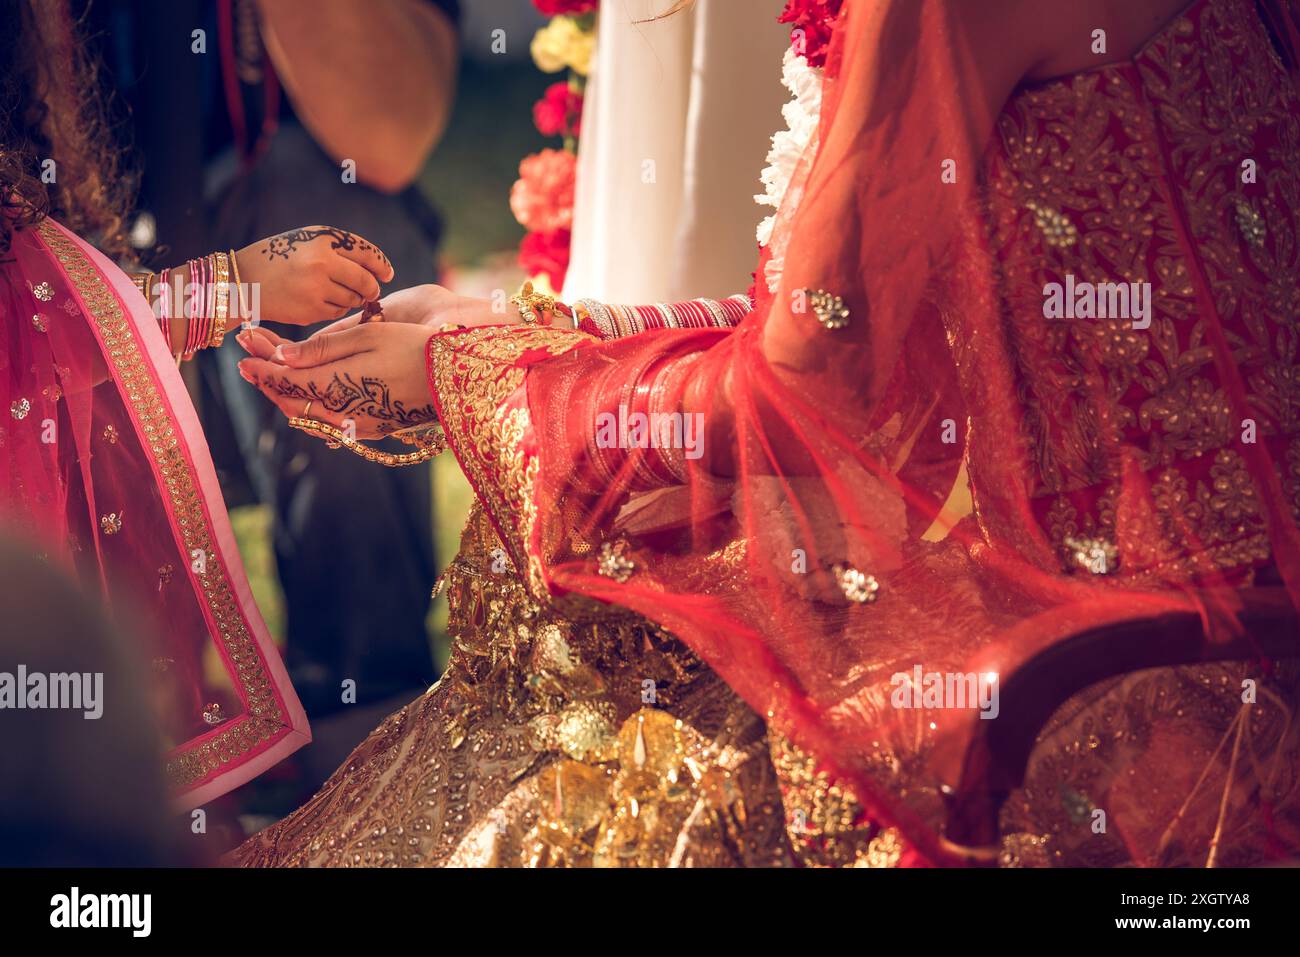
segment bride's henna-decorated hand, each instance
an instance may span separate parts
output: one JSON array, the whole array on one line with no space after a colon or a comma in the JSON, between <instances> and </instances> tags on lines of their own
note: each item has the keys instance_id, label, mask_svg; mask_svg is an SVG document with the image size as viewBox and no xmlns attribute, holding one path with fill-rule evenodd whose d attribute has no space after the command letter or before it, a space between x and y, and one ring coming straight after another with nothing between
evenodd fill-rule
<instances>
[{"instance_id":1,"label":"bride's henna-decorated hand","mask_svg":"<svg viewBox=\"0 0 1300 957\"><path fill-rule=\"evenodd\" d=\"M351 422L357 438L372 438L433 421L436 415L430 398L425 372L425 345L436 329L413 324L372 323L307 341L296 367L274 360L275 345L265 329L253 329L241 334L239 340L252 355L239 363L241 375L260 389L288 417L303 416L309 401L312 405L306 416L346 430Z\"/></svg>"},{"instance_id":2,"label":"bride's henna-decorated hand","mask_svg":"<svg viewBox=\"0 0 1300 957\"><path fill-rule=\"evenodd\" d=\"M260 315L252 318L295 325L308 325L339 318L380 296L380 283L390 281L394 274L391 263L380 249L354 233L332 226L307 226L261 240L238 251L236 257L242 285L258 284L260 291Z\"/></svg>"}]
</instances>

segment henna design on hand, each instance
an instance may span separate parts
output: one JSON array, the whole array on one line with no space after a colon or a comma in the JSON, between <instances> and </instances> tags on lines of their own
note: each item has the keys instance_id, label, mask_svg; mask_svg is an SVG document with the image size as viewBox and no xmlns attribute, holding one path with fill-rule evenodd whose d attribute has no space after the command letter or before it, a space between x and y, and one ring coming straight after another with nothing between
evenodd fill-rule
<instances>
[{"instance_id":1,"label":"henna design on hand","mask_svg":"<svg viewBox=\"0 0 1300 957\"><path fill-rule=\"evenodd\" d=\"M335 374L323 392L314 380L307 383L305 388L283 376L277 381L269 381L268 385L283 396L318 402L330 411L340 415L369 417L379 422L379 432L386 434L406 428L436 421L436 412L432 404L408 409L404 402L392 398L388 385L380 378L362 377L359 384L350 374Z\"/></svg>"},{"instance_id":2,"label":"henna design on hand","mask_svg":"<svg viewBox=\"0 0 1300 957\"><path fill-rule=\"evenodd\" d=\"M302 228L285 232L270 238L267 245L262 251L270 259L280 258L287 259L297 248L299 244L305 244L323 236L330 237L332 250L357 250L373 252L387 265L392 266L385 254L377 247L363 239L345 230L335 227L315 227L313 228Z\"/></svg>"}]
</instances>

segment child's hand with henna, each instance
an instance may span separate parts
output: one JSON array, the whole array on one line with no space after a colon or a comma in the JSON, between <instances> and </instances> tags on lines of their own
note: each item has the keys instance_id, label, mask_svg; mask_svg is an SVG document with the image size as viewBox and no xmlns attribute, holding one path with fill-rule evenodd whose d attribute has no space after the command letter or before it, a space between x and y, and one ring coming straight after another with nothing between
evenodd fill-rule
<instances>
[{"instance_id":1,"label":"child's hand with henna","mask_svg":"<svg viewBox=\"0 0 1300 957\"><path fill-rule=\"evenodd\" d=\"M337 227L316 225L295 229L253 243L235 253L242 287L258 284L260 300L253 300L249 289L243 289L244 308L237 318L300 325L336 320L380 296L380 283L391 281L395 273L386 255L376 246L356 234ZM243 314L254 301L260 308L257 316Z\"/></svg>"}]
</instances>

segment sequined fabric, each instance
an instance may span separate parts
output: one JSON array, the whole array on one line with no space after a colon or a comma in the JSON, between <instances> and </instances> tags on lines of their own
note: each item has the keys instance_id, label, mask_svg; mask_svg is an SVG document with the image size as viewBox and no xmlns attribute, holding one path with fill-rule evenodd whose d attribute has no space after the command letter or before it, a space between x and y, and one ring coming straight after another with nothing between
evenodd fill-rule
<instances>
[{"instance_id":1,"label":"sequined fabric","mask_svg":"<svg viewBox=\"0 0 1300 957\"><path fill-rule=\"evenodd\" d=\"M483 512L476 507L446 582L456 643L447 671L432 689L379 726L305 807L254 837L235 853L237 863L254 866L768 866L794 863L763 722L679 642L632 615L562 617L536 603L501 557L501 546Z\"/></svg>"},{"instance_id":2,"label":"sequined fabric","mask_svg":"<svg viewBox=\"0 0 1300 957\"><path fill-rule=\"evenodd\" d=\"M1291 83L1279 83L1280 61L1250 0L1202 0L1156 34L1132 60L1022 89L1002 110L986 164L993 250L1003 282L1008 329L1003 343L965 343L958 308L951 310L950 334L973 395L978 393L982 349L1005 348L1014 355L1020 401L1012 422L998 415L995 405L973 407L969 464L977 511L993 533L1010 533L989 503L996 494L1007 436L1018 435L1033 466L1028 481L1037 520L1066 569L1078 569L1076 540L1104 542L1117 551L1104 573L1179 582L1205 572L1240 573L1269 559L1270 546L1243 452L1247 443L1260 443L1278 465L1293 508L1300 516L1300 488L1294 464L1300 454L1300 244L1300 99ZM1045 292L1051 284L1071 290L1104 284L1150 283L1149 314L1122 313L1127 288L1110 288L1076 315L1044 315ZM1214 357L1219 327L1244 380L1249 422L1232 416L1225 383ZM1139 469L1152 490L1152 505L1120 501L1121 469ZM1120 443L1137 453L1127 462L1110 453Z\"/></svg>"},{"instance_id":3,"label":"sequined fabric","mask_svg":"<svg viewBox=\"0 0 1300 957\"><path fill-rule=\"evenodd\" d=\"M1147 670L1116 678L1085 690L1058 709L1040 736L1030 760L1024 787L1013 793L1002 810L1004 866L1118 866L1133 863L1132 846L1151 847L1155 853L1136 862L1149 866L1203 867L1251 866L1269 862L1300 825L1300 743L1293 706L1300 697L1300 667L1292 660L1270 671L1257 664L1230 663ZM1129 773L1129 768L1149 766L1142 755L1177 756L1160 762L1161 773ZM1146 833L1132 833L1114 824L1121 815L1127 822L1142 821ZM1123 813L1141 807L1143 814Z\"/></svg>"}]
</instances>

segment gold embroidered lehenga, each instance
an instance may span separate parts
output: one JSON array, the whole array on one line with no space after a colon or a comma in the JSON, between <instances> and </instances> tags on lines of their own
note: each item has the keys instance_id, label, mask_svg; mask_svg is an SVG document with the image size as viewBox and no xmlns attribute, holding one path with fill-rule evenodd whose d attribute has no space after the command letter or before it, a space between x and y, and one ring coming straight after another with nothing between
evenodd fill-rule
<instances>
[{"instance_id":1,"label":"gold embroidered lehenga","mask_svg":"<svg viewBox=\"0 0 1300 957\"><path fill-rule=\"evenodd\" d=\"M440 333L429 342L430 383L444 429L479 497L447 580L456 645L448 672L424 697L386 720L305 807L248 841L235 855L245 865L815 864L889 866L931 860L944 813L936 756L963 738L963 717L939 706L902 711L890 703L891 677L913 668L960 674L1011 665L1022 654L1089 626L1184 607L1231 619L1231 600L1207 609L1209 586L1242 590L1277 574L1293 590L1300 481L1300 96L1251 0L1199 0L1128 61L1017 91L999 111L991 146L937 137L927 125L970 72L943 4L857 5L849 0L827 71L836 78L797 212L783 211L785 285L733 332L645 335L609 344L545 328ZM1003 864L1243 864L1295 852L1300 832L1300 686L1292 662L1158 668L1107 681L1075 696L1055 713L1002 817ZM701 372L713 372L710 415L728 415L741 478L728 485L696 465L638 456L604 466L581 429L631 394L676 410ZM1069 276L1081 282L1151 282L1150 325L1115 315L1046 316L1042 289ZM764 326L787 322L826 352L795 395L770 368ZM818 454L820 502L790 473L776 502L763 481L800 441ZM788 289L829 288L841 298L810 316L783 312ZM964 519L940 508L964 465L974 509ZM918 173L954 158L958 186L913 185ZM784 567L793 550L833 585L829 596ZM837 336L846 316L869 325L870 353ZM770 429L770 406L737 397L782 395L788 429ZM875 81L921 62L928 66L897 87ZM1260 165L1259 182L1239 179L1243 156ZM951 422L963 423L960 442L937 439ZM1247 417L1260 441L1240 440Z\"/></svg>"}]
</instances>

